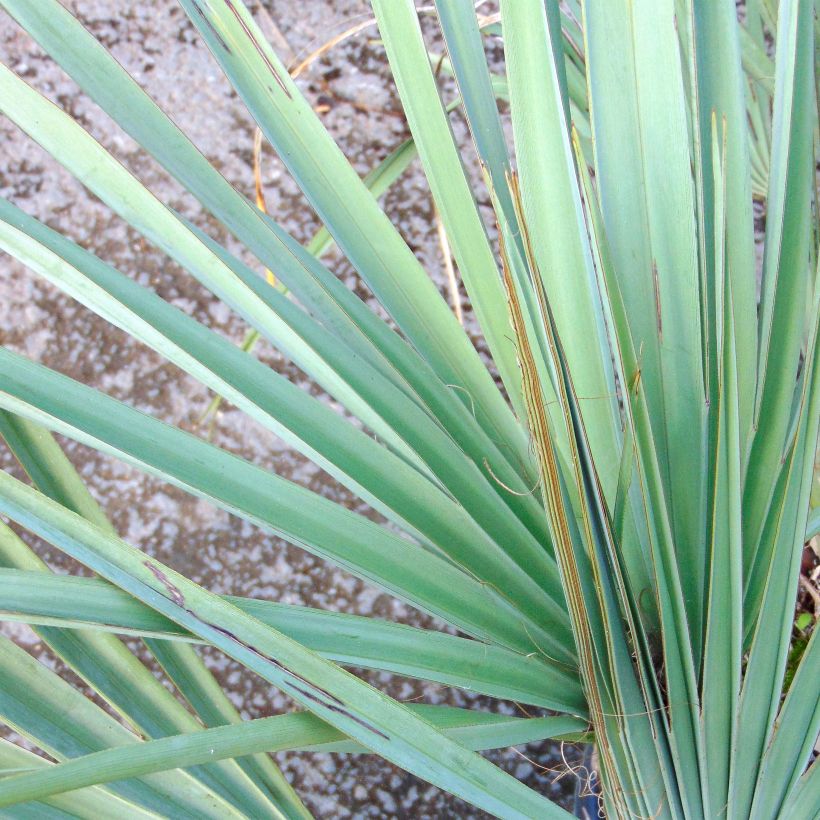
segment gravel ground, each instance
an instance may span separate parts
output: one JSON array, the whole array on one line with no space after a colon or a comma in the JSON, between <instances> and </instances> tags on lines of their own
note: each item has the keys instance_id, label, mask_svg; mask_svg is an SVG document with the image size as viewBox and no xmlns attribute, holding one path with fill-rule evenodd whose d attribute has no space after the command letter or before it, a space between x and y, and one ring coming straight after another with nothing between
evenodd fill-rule
<instances>
[{"instance_id":1,"label":"gravel ground","mask_svg":"<svg viewBox=\"0 0 820 820\"><path fill-rule=\"evenodd\" d=\"M215 592L263 598L375 616L426 627L441 625L347 574L206 504L70 441L65 448L123 537ZM252 121L176 3L166 0L64 0L239 190L252 194ZM192 430L211 397L204 387L4 256L0 260L0 341L9 347L168 422ZM0 187L3 195L237 343L246 331L241 321L108 210L7 121L0 118ZM325 109L323 119L357 169L364 174L408 134L372 27L339 45L302 75L300 85L311 101ZM277 760L317 817L482 817L480 812L378 759L330 754L289 754ZM230 245L224 231L98 110L5 14L0 12L0 58L80 122L166 202ZM309 462L234 408L224 406L211 432L213 442L371 517L376 516ZM256 8L259 21L278 49L297 61L333 35L366 18L368 5L358 0L268 0ZM440 282L444 279L426 183L415 167L386 198L385 207L423 263ZM492 753L491 759L535 789L559 798L572 788L572 775L556 780L556 773L568 769L554 743ZM292 705L282 694L213 650L204 656L247 719L283 712ZM302 241L310 238L317 220L272 152L266 149L262 166L268 209ZM515 712L515 706L390 675L361 673L396 698ZM3 631L47 664L64 672L26 627L5 624ZM260 359L315 393L301 372L272 349L259 345ZM331 256L333 269L367 298L344 261ZM59 570L77 570L40 544L37 549ZM466 128L456 120L456 134L467 144ZM0 453L4 468L15 469L6 451Z\"/></svg>"}]
</instances>

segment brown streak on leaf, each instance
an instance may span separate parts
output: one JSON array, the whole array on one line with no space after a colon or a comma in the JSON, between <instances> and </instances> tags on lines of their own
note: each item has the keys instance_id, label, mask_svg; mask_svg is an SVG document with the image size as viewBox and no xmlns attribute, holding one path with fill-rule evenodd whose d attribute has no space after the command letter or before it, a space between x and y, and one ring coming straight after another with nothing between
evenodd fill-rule
<instances>
[{"instance_id":1,"label":"brown streak on leaf","mask_svg":"<svg viewBox=\"0 0 820 820\"><path fill-rule=\"evenodd\" d=\"M219 44L228 54L232 54L232 50L224 39L204 13L198 2L194 1L194 8Z\"/></svg>"},{"instance_id":2,"label":"brown streak on leaf","mask_svg":"<svg viewBox=\"0 0 820 820\"><path fill-rule=\"evenodd\" d=\"M180 591L170 580L164 572L151 562L146 560L143 563L162 584L166 589L171 597L172 602L181 607L185 607L185 599Z\"/></svg>"},{"instance_id":3,"label":"brown streak on leaf","mask_svg":"<svg viewBox=\"0 0 820 820\"><path fill-rule=\"evenodd\" d=\"M204 625L216 631L280 670L283 674L298 681L303 685L298 685L291 680L287 680L287 685L307 699L319 704L330 711L340 714L358 723L363 727L386 740L390 739L388 735L348 710L343 701L331 693L291 670L275 658L267 654L245 641L229 630L217 624L204 619L186 605L185 598L178 588L168 577L164 571L147 559L143 563L167 590L173 603L181 607L190 615ZM321 698L326 698L329 703Z\"/></svg>"},{"instance_id":4,"label":"brown streak on leaf","mask_svg":"<svg viewBox=\"0 0 820 820\"><path fill-rule=\"evenodd\" d=\"M292 96L262 47L248 26L242 18L240 14L231 0L223 0L224 3L234 16L242 29L249 39L257 52L263 60L281 89L288 98L292 100Z\"/></svg>"},{"instance_id":5,"label":"brown streak on leaf","mask_svg":"<svg viewBox=\"0 0 820 820\"><path fill-rule=\"evenodd\" d=\"M541 475L541 485L551 527L555 549L579 655L580 671L589 706L591 722L599 739L599 751L606 762L605 770L616 771L607 738L605 712L595 667L595 650L586 614L589 603L584 599L582 586L568 519L569 513L564 502L557 454L550 433L548 414L516 289L508 266L502 241L501 247L503 275L514 332L516 337L519 363L522 373L524 398ZM525 219L517 177L513 171L509 180L514 206L521 230L530 271L530 282L538 300L540 313L554 360L560 363L561 352L550 307L535 261ZM581 481L579 457L568 392L573 388L563 380L570 375L559 373L558 396L568 435L577 480Z\"/></svg>"},{"instance_id":6,"label":"brown streak on leaf","mask_svg":"<svg viewBox=\"0 0 820 820\"><path fill-rule=\"evenodd\" d=\"M656 319L658 332L659 342L663 342L662 319L662 315L657 262L653 258L652 263L653 291L656 309Z\"/></svg>"},{"instance_id":7,"label":"brown streak on leaf","mask_svg":"<svg viewBox=\"0 0 820 820\"><path fill-rule=\"evenodd\" d=\"M311 692L291 684L292 688L298 692L304 697L320 705L329 710L342 715L359 724L365 729L378 735L386 740L390 739L388 735L356 715L341 707L333 704L327 704ZM340 703L338 699L333 699Z\"/></svg>"}]
</instances>

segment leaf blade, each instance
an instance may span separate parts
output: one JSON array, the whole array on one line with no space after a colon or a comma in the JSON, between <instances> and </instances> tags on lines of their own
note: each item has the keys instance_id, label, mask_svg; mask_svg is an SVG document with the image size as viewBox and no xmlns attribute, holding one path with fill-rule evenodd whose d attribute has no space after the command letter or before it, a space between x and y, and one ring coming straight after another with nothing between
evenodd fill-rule
<instances>
[{"instance_id":1,"label":"leaf blade","mask_svg":"<svg viewBox=\"0 0 820 820\"><path fill-rule=\"evenodd\" d=\"M278 632L256 621L169 569L109 535L5 474L0 475L0 508L24 526L54 542L61 549L180 624L192 630L305 705L314 713L386 758L481 807L513 817L525 817L534 812L544 817L566 817L565 812L442 734L387 697Z\"/></svg>"}]
</instances>

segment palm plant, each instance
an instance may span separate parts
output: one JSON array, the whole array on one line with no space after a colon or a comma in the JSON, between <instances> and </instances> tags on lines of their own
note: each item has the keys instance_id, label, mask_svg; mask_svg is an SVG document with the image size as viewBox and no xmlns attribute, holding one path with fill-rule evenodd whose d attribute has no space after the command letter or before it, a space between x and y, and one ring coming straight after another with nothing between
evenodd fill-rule
<instances>
[{"instance_id":1,"label":"palm plant","mask_svg":"<svg viewBox=\"0 0 820 820\"><path fill-rule=\"evenodd\" d=\"M157 351L304 453L388 520L387 528L6 349L0 351L0 430L35 486L0 473L0 512L95 572L95 579L54 574L8 526L0 529L0 610L37 626L42 637L139 735L6 640L0 643L1 718L58 762L49 763L8 742L0 743L0 805L13 816L306 816L306 810L266 753L290 748L372 752L500 817L561 817L567 813L489 763L475 751L551 737L589 740L597 748L604 810L610 817L811 818L820 815L820 767L811 758L820 727L820 650L815 629L787 690L784 684L802 545L818 519L810 500L820 409L818 230L814 174L817 139L814 4L808 0L748 0L742 24L730 0L502 0L506 76L489 74L476 12L469 0L436 0L437 18L467 120L497 221L497 247L478 213L411 0L373 0L373 9L414 139L367 181L384 185L417 151L493 362L491 374L420 264L323 127L240 0L179 1L336 243L392 319L385 323L339 281L318 257L231 187L104 49L56 0L0 0L11 14L84 90L248 249L282 286L274 287L208 236L163 205L72 119L4 67L0 69L0 109L103 201L275 345L362 423L357 427L206 327L5 200L0 203L0 247L71 296ZM459 636L248 599L221 599L117 537L48 431L58 432L135 466L309 550L451 625ZM557 716L524 718L395 702L339 665L389 670L552 710ZM216 647L293 698L305 711L243 722L196 655L195 642ZM141 636L196 714L182 707L112 633ZM759 295L752 198L766 205ZM509 98L513 162L496 97Z\"/></svg>"}]
</instances>

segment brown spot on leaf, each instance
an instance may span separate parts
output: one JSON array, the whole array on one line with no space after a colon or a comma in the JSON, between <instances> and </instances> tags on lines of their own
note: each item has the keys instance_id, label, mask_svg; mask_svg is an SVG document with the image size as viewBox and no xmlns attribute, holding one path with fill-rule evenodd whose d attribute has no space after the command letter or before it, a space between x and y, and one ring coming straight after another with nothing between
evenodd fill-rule
<instances>
[{"instance_id":1,"label":"brown spot on leaf","mask_svg":"<svg viewBox=\"0 0 820 820\"><path fill-rule=\"evenodd\" d=\"M143 563L162 584L167 590L173 603L181 607L185 607L185 599L180 591L170 580L164 572L151 562L146 560Z\"/></svg>"}]
</instances>

